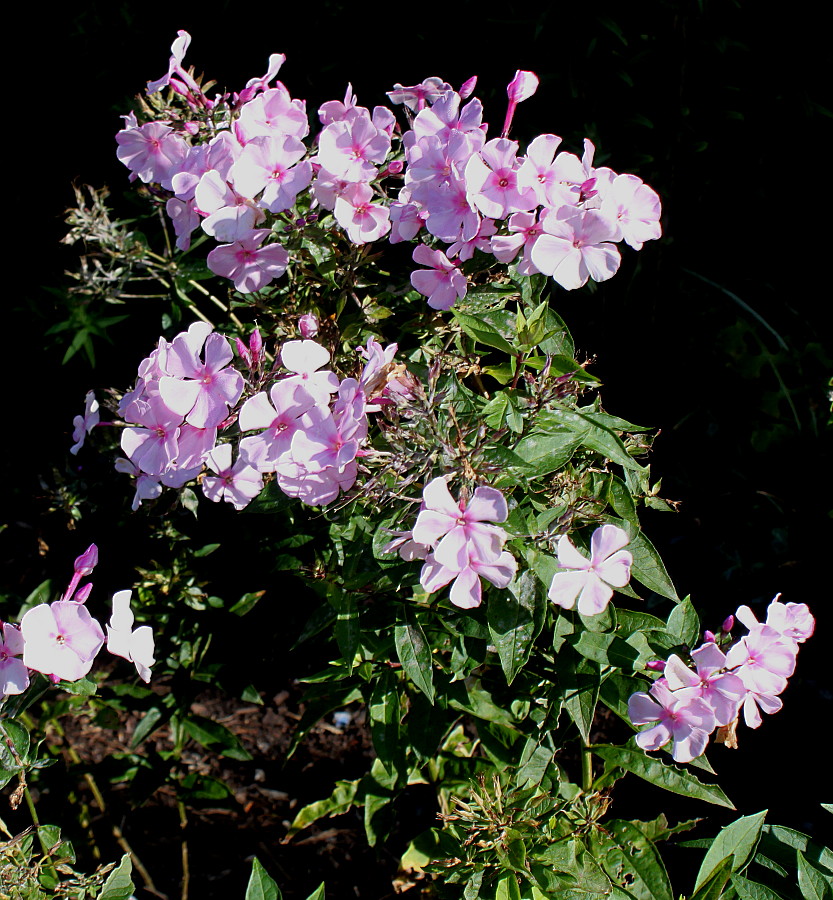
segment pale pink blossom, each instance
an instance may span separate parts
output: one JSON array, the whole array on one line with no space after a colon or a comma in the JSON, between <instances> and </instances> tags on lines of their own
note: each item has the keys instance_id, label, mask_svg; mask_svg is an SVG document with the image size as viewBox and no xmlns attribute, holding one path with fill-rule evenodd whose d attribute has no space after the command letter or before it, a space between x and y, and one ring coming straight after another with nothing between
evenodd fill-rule
<instances>
[{"instance_id":1,"label":"pale pink blossom","mask_svg":"<svg viewBox=\"0 0 833 900\"><path fill-rule=\"evenodd\" d=\"M85 411L83 416L78 416L74 417L73 422L74 428L72 436L74 443L69 452L76 455L84 444L85 438L100 421L99 405L92 390L86 394L85 401Z\"/></svg>"},{"instance_id":2,"label":"pale pink blossom","mask_svg":"<svg viewBox=\"0 0 833 900\"><path fill-rule=\"evenodd\" d=\"M206 497L214 502L225 501L232 504L236 510L244 509L263 489L263 476L258 470L250 465L241 454L232 465L232 446L227 443L217 447L206 456L206 464L217 476L205 475L202 480L202 489Z\"/></svg>"},{"instance_id":3,"label":"pale pink blossom","mask_svg":"<svg viewBox=\"0 0 833 900\"><path fill-rule=\"evenodd\" d=\"M492 562L483 562L477 558L473 544L467 544L465 564L460 567L443 565L437 561L435 552L426 557L420 576L420 583L425 590L432 593L452 582L449 597L452 604L465 609L476 608L482 601L482 588L479 578L483 577L497 587L502 589L507 587L517 571L517 563L511 553L503 550Z\"/></svg>"},{"instance_id":4,"label":"pale pink blossom","mask_svg":"<svg viewBox=\"0 0 833 900\"><path fill-rule=\"evenodd\" d=\"M642 725L654 722L654 726L636 735L635 741L643 750L654 751L673 741L672 756L676 762L687 763L702 755L706 747L710 733L715 729L714 713L704 700L696 697L681 698L660 680L653 684L649 693L639 692L629 697L628 714L634 725Z\"/></svg>"},{"instance_id":5,"label":"pale pink blossom","mask_svg":"<svg viewBox=\"0 0 833 900\"><path fill-rule=\"evenodd\" d=\"M388 208L378 203L373 203L374 192L368 183L350 183L335 200L334 215L337 221L346 232L351 242L358 245L373 242L385 235L390 229L390 216Z\"/></svg>"},{"instance_id":6,"label":"pale pink blossom","mask_svg":"<svg viewBox=\"0 0 833 900\"><path fill-rule=\"evenodd\" d=\"M27 611L21 622L21 633L24 640L23 662L29 668L68 681L76 681L88 673L95 657L104 642L104 634L98 621L93 618L84 605L71 601L57 601L51 604L42 604Z\"/></svg>"},{"instance_id":7,"label":"pale pink blossom","mask_svg":"<svg viewBox=\"0 0 833 900\"><path fill-rule=\"evenodd\" d=\"M479 154L473 155L466 165L465 175L466 187L474 203L483 214L494 219L503 219L512 213L533 210L538 203L533 189L521 187L518 182L517 142L504 138L498 138L487 142Z\"/></svg>"},{"instance_id":8,"label":"pale pink blossom","mask_svg":"<svg viewBox=\"0 0 833 900\"><path fill-rule=\"evenodd\" d=\"M782 594L778 594L769 605L765 624L784 636L790 638L798 643L802 643L814 633L815 621L806 604L781 603L779 599ZM736 613L737 618L750 630L759 623L751 609L747 606L741 606Z\"/></svg>"},{"instance_id":9,"label":"pale pink blossom","mask_svg":"<svg viewBox=\"0 0 833 900\"><path fill-rule=\"evenodd\" d=\"M664 669L664 676L670 689L681 699L692 697L701 697L713 711L717 725L726 726L736 718L740 706L744 701L747 691L743 681L735 674L724 671L726 666L726 657L715 643L708 642L691 654L696 667L696 672L687 667L677 655L672 655L668 660Z\"/></svg>"},{"instance_id":10,"label":"pale pink blossom","mask_svg":"<svg viewBox=\"0 0 833 900\"><path fill-rule=\"evenodd\" d=\"M413 538L416 542L432 546L434 558L439 565L460 572L471 557L487 565L495 562L500 556L507 532L493 523L505 521L508 515L506 500L500 491L486 486L477 487L469 501L454 501L448 489L447 477L439 476L427 484L423 491L423 508L419 513L413 529Z\"/></svg>"},{"instance_id":11,"label":"pale pink blossom","mask_svg":"<svg viewBox=\"0 0 833 900\"><path fill-rule=\"evenodd\" d=\"M540 220L544 233L539 236L531 248L531 260L540 272L550 276L565 289L572 290L581 287L590 279L599 282L607 280L615 274L621 262L621 255L613 242L619 238L618 226L594 209L583 211L563 207L558 212L544 210Z\"/></svg>"},{"instance_id":12,"label":"pale pink blossom","mask_svg":"<svg viewBox=\"0 0 833 900\"><path fill-rule=\"evenodd\" d=\"M428 298L428 304L432 309L446 310L452 307L457 299L462 299L467 293L467 278L440 250L432 250L424 244L419 244L413 252L412 257L416 263L433 267L427 270L423 269L412 272L410 277L411 283L416 290Z\"/></svg>"},{"instance_id":13,"label":"pale pink blossom","mask_svg":"<svg viewBox=\"0 0 833 900\"><path fill-rule=\"evenodd\" d=\"M3 696L23 693L29 685L29 676L26 666L22 660L18 658L24 651L24 639L19 629L9 623L3 623L0 633L0 700Z\"/></svg>"},{"instance_id":14,"label":"pale pink blossom","mask_svg":"<svg viewBox=\"0 0 833 900\"><path fill-rule=\"evenodd\" d=\"M658 194L635 175L622 174L615 177L606 191L600 208L603 215L618 224L622 237L628 245L637 250L641 249L645 241L659 239L662 233L660 222L661 204Z\"/></svg>"},{"instance_id":15,"label":"pale pink blossom","mask_svg":"<svg viewBox=\"0 0 833 900\"><path fill-rule=\"evenodd\" d=\"M133 662L141 679L147 683L150 679L150 668L154 663L154 641L152 629L146 625L133 629L134 616L130 607L131 590L124 590L114 594L112 600L112 612L107 629L107 649L111 653Z\"/></svg>"},{"instance_id":16,"label":"pale pink blossom","mask_svg":"<svg viewBox=\"0 0 833 900\"><path fill-rule=\"evenodd\" d=\"M300 385L313 397L318 405L327 406L330 399L329 395L338 391L339 385L338 377L331 370L321 370L330 360L330 353L326 348L312 340L296 340L286 342L282 345L280 355L283 366L294 374L285 380L286 383Z\"/></svg>"},{"instance_id":17,"label":"pale pink blossom","mask_svg":"<svg viewBox=\"0 0 833 900\"><path fill-rule=\"evenodd\" d=\"M630 579L630 570L633 560L631 553L622 549L630 542L627 533L616 526L607 524L595 530L591 539L591 555L589 559L581 554L565 534L560 538L557 553L559 566L566 571L556 572L548 593L549 599L555 604L567 609L573 609L577 602L579 612L583 615L597 615L605 609L612 596L614 587L623 587Z\"/></svg>"},{"instance_id":18,"label":"pale pink blossom","mask_svg":"<svg viewBox=\"0 0 833 900\"><path fill-rule=\"evenodd\" d=\"M230 244L217 247L207 255L207 267L216 274L232 280L236 290L242 293L249 293L260 290L276 278L284 274L289 263L289 255L286 249L278 243L271 243L265 246L261 246L266 238L273 233L268 229L261 229L250 232L243 238Z\"/></svg>"}]
</instances>

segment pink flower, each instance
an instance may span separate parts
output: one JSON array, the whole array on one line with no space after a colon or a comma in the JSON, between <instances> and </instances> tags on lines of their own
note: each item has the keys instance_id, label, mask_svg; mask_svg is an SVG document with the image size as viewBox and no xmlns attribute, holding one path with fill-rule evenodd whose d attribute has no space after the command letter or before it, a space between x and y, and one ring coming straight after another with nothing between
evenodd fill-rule
<instances>
[{"instance_id":1,"label":"pink flower","mask_svg":"<svg viewBox=\"0 0 833 900\"><path fill-rule=\"evenodd\" d=\"M784 604L779 601L780 592L769 605L765 624L778 632L783 636L791 639L798 643L802 643L814 633L815 621L806 604L800 604L790 603ZM747 606L741 606L737 611L737 618L750 630L759 623L751 609Z\"/></svg>"},{"instance_id":2,"label":"pink flower","mask_svg":"<svg viewBox=\"0 0 833 900\"><path fill-rule=\"evenodd\" d=\"M725 726L734 720L747 693L745 685L737 675L724 671L726 664L726 657L715 643L707 643L691 654L696 666L696 673L688 668L677 655L672 655L668 660L664 669L664 676L670 689L681 699L699 697L704 700L713 711L717 725Z\"/></svg>"},{"instance_id":3,"label":"pink flower","mask_svg":"<svg viewBox=\"0 0 833 900\"><path fill-rule=\"evenodd\" d=\"M531 260L540 272L550 276L565 289L572 290L583 286L590 278L598 282L610 279L617 271L621 261L619 251L612 242L619 239L619 227L594 209L584 211L563 207L557 213L547 209L541 216L541 225L545 233L538 237L531 249Z\"/></svg>"},{"instance_id":4,"label":"pink flower","mask_svg":"<svg viewBox=\"0 0 833 900\"><path fill-rule=\"evenodd\" d=\"M661 206L660 199L656 192L635 175L622 174L615 177L610 185L605 191L601 207L601 213L618 224L623 238L627 244L637 250L641 249L645 241L659 239L662 233L660 224Z\"/></svg>"},{"instance_id":5,"label":"pink flower","mask_svg":"<svg viewBox=\"0 0 833 900\"><path fill-rule=\"evenodd\" d=\"M637 692L630 697L628 705L628 715L635 726L656 722L655 726L636 735L636 743L644 750L657 750L673 740L672 758L677 762L686 763L702 755L715 724L713 712L703 700L695 697L680 698L660 680L653 684L649 693Z\"/></svg>"},{"instance_id":6,"label":"pink flower","mask_svg":"<svg viewBox=\"0 0 833 900\"><path fill-rule=\"evenodd\" d=\"M232 466L232 449L230 444L222 444L209 453L206 459L206 463L210 469L216 473L216 477L207 475L202 479L202 489L206 497L214 502L226 501L232 504L236 510L244 509L263 489L263 477L257 469L248 464L241 454Z\"/></svg>"},{"instance_id":7,"label":"pink flower","mask_svg":"<svg viewBox=\"0 0 833 900\"><path fill-rule=\"evenodd\" d=\"M506 501L501 492L493 488L482 486L477 488L469 502L454 500L448 490L447 477L439 476L426 485L423 492L423 508L418 515L413 531L413 538L417 543L434 546L433 557L439 565L460 572L472 557L485 565L494 564L500 556L507 532L496 525L484 523L505 521L508 515Z\"/></svg>"},{"instance_id":8,"label":"pink flower","mask_svg":"<svg viewBox=\"0 0 833 900\"><path fill-rule=\"evenodd\" d=\"M484 563L476 557L472 545L467 545L466 562L462 567L448 566L438 563L434 554L427 556L420 577L420 583L427 592L433 593L453 581L449 596L450 601L456 606L467 609L479 606L482 601L481 576L500 589L508 587L517 570L517 562L509 551L502 551L495 561Z\"/></svg>"},{"instance_id":9,"label":"pink flower","mask_svg":"<svg viewBox=\"0 0 833 900\"><path fill-rule=\"evenodd\" d=\"M465 275L439 250L432 250L421 243L414 249L412 257L416 263L433 267L429 270L417 270L410 275L411 283L416 290L428 298L428 304L432 309L446 310L452 307L457 299L461 299L467 294L467 281Z\"/></svg>"},{"instance_id":10,"label":"pink flower","mask_svg":"<svg viewBox=\"0 0 833 900\"><path fill-rule=\"evenodd\" d=\"M623 587L630 579L630 569L633 559L631 553L622 549L630 541L624 530L612 525L604 525L597 529L591 539L591 556L588 560L575 547L565 534L560 538L557 551L559 566L569 571L557 572L547 594L553 603L567 609L573 609L578 598L578 610L583 615L597 615L605 609L613 594L613 587Z\"/></svg>"},{"instance_id":11,"label":"pink flower","mask_svg":"<svg viewBox=\"0 0 833 900\"><path fill-rule=\"evenodd\" d=\"M229 365L233 358L233 351L227 339L218 333L211 333L205 339L204 345L196 345L184 334L177 336L172 343L168 353L167 364L168 374L159 380L160 395L166 406L196 428L203 429L217 427L228 415L229 407L236 403L243 391L243 377Z\"/></svg>"},{"instance_id":12,"label":"pink flower","mask_svg":"<svg viewBox=\"0 0 833 900\"><path fill-rule=\"evenodd\" d=\"M174 133L170 127L160 122L151 122L139 127L127 128L117 133L116 138L118 145L117 158L131 170L131 179L138 177L144 183L157 182L167 189L172 189L172 177L178 171L188 152L188 148L183 139Z\"/></svg>"},{"instance_id":13,"label":"pink flower","mask_svg":"<svg viewBox=\"0 0 833 900\"><path fill-rule=\"evenodd\" d=\"M238 421L241 431L264 429L260 434L244 438L240 444L240 453L247 463L261 472L273 471L281 455L290 449L293 436L303 425L303 416L316 406L316 399L300 384L286 379L271 387L268 397L264 391L248 399L241 409Z\"/></svg>"},{"instance_id":14,"label":"pink flower","mask_svg":"<svg viewBox=\"0 0 833 900\"><path fill-rule=\"evenodd\" d=\"M134 616L130 608L131 590L124 590L114 594L112 600L113 609L107 629L107 648L110 653L122 657L135 664L138 674L146 683L150 681L150 668L154 663L154 642L152 629L145 625L133 630Z\"/></svg>"},{"instance_id":15,"label":"pink flower","mask_svg":"<svg viewBox=\"0 0 833 900\"><path fill-rule=\"evenodd\" d=\"M207 259L208 268L216 274L232 280L236 289L242 293L250 293L261 289L285 272L289 262L289 255L285 248L276 243L261 247L264 240L272 232L268 229L252 230L246 237L233 243L217 247L208 254Z\"/></svg>"},{"instance_id":16,"label":"pink flower","mask_svg":"<svg viewBox=\"0 0 833 900\"><path fill-rule=\"evenodd\" d=\"M730 648L727 654L727 667L734 670L736 675L742 680L747 689L756 693L775 696L783 691L795 668L798 646L792 639L783 637L778 631L766 624L755 624L749 633Z\"/></svg>"},{"instance_id":17,"label":"pink flower","mask_svg":"<svg viewBox=\"0 0 833 900\"><path fill-rule=\"evenodd\" d=\"M519 185L517 174L519 165L516 158L518 143L504 138L498 138L487 142L479 154L472 156L466 166L465 177L467 189L474 203L483 214L493 219L503 219L512 213L533 210L538 204L534 191Z\"/></svg>"},{"instance_id":18,"label":"pink flower","mask_svg":"<svg viewBox=\"0 0 833 900\"><path fill-rule=\"evenodd\" d=\"M74 428L72 437L75 442L70 449L71 454L76 455L84 444L85 438L100 421L99 406L98 402L93 391L89 391L86 395L85 400L85 411L83 416L78 416L74 417L73 422Z\"/></svg>"},{"instance_id":19,"label":"pink flower","mask_svg":"<svg viewBox=\"0 0 833 900\"><path fill-rule=\"evenodd\" d=\"M24 641L23 661L28 668L68 681L75 681L86 675L92 666L93 660L104 642L104 634L99 623L91 616L84 605L71 601L57 601L49 605L42 604L31 609L25 614L21 622L21 631Z\"/></svg>"},{"instance_id":20,"label":"pink flower","mask_svg":"<svg viewBox=\"0 0 833 900\"><path fill-rule=\"evenodd\" d=\"M373 189L366 183L348 184L335 200L334 215L339 224L344 228L351 242L358 245L378 240L390 230L390 214L387 207L372 202L374 196Z\"/></svg>"},{"instance_id":21,"label":"pink flower","mask_svg":"<svg viewBox=\"0 0 833 900\"><path fill-rule=\"evenodd\" d=\"M0 699L8 695L24 693L29 684L29 676L26 666L22 660L17 658L24 652L24 640L20 631L9 623L4 623L0 632Z\"/></svg>"},{"instance_id":22,"label":"pink flower","mask_svg":"<svg viewBox=\"0 0 833 900\"><path fill-rule=\"evenodd\" d=\"M285 368L295 374L284 380L287 383L302 386L315 400L318 405L329 406L330 395L339 389L338 377L330 370L318 371L330 361L330 353L326 348L312 340L294 340L283 343L281 350L281 361Z\"/></svg>"}]
</instances>

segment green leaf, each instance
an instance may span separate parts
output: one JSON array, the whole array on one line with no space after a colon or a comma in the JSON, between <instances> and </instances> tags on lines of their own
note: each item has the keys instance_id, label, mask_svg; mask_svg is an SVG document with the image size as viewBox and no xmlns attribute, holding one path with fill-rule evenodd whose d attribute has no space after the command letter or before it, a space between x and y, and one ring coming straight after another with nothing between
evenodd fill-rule
<instances>
[{"instance_id":1,"label":"green leaf","mask_svg":"<svg viewBox=\"0 0 833 900\"><path fill-rule=\"evenodd\" d=\"M699 617L690 599L686 598L672 610L668 620L667 631L677 639L678 643L693 647L697 645L700 639L701 627Z\"/></svg>"},{"instance_id":2,"label":"green leaf","mask_svg":"<svg viewBox=\"0 0 833 900\"><path fill-rule=\"evenodd\" d=\"M308 896L307 900L325 900L325 884L323 881L319 886L313 893Z\"/></svg>"},{"instance_id":3,"label":"green leaf","mask_svg":"<svg viewBox=\"0 0 833 900\"><path fill-rule=\"evenodd\" d=\"M388 668L376 679L368 705L371 735L377 756L389 774L400 771L404 766L404 748L400 739L401 711L397 677Z\"/></svg>"},{"instance_id":4,"label":"green leaf","mask_svg":"<svg viewBox=\"0 0 833 900\"><path fill-rule=\"evenodd\" d=\"M96 900L130 900L135 888L131 877L132 871L132 863L129 856L125 853L116 868L112 870L103 885L101 893L97 895Z\"/></svg>"},{"instance_id":5,"label":"green leaf","mask_svg":"<svg viewBox=\"0 0 833 900\"><path fill-rule=\"evenodd\" d=\"M533 431L521 439L514 448L514 453L528 464L528 468L523 473L529 477L542 477L563 467L571 458L581 444L581 437L570 429L557 427L547 431Z\"/></svg>"},{"instance_id":6,"label":"green leaf","mask_svg":"<svg viewBox=\"0 0 833 900\"><path fill-rule=\"evenodd\" d=\"M159 708L161 707L153 707L148 710L135 728L130 744L131 748L135 749L155 730L170 719L171 715L170 710Z\"/></svg>"},{"instance_id":7,"label":"green leaf","mask_svg":"<svg viewBox=\"0 0 833 900\"><path fill-rule=\"evenodd\" d=\"M638 527L638 519L634 502L629 490L623 481L615 475L611 477L609 493L610 497L610 502L617 515L626 520L632 523Z\"/></svg>"},{"instance_id":8,"label":"green leaf","mask_svg":"<svg viewBox=\"0 0 833 900\"><path fill-rule=\"evenodd\" d=\"M490 596L487 609L487 620L492 641L496 647L507 682L511 684L528 659L533 643L543 624L545 612L545 604L538 580L532 572L526 570L510 588L511 594L502 591Z\"/></svg>"},{"instance_id":9,"label":"green leaf","mask_svg":"<svg viewBox=\"0 0 833 900\"><path fill-rule=\"evenodd\" d=\"M609 764L620 767L655 785L671 792L687 796L732 809L736 808L719 786L701 783L698 778L689 772L674 765L669 765L656 758L649 756L640 749L627 746L600 746L593 748L595 753Z\"/></svg>"},{"instance_id":10,"label":"green leaf","mask_svg":"<svg viewBox=\"0 0 833 900\"><path fill-rule=\"evenodd\" d=\"M266 592L264 589L259 591L246 593L241 597L239 601L232 606L230 611L234 614L241 617L250 612Z\"/></svg>"},{"instance_id":11,"label":"green leaf","mask_svg":"<svg viewBox=\"0 0 833 900\"><path fill-rule=\"evenodd\" d=\"M74 695L83 696L91 696L97 693L97 684L86 676L73 682L60 681L58 685L61 690Z\"/></svg>"},{"instance_id":12,"label":"green leaf","mask_svg":"<svg viewBox=\"0 0 833 900\"><path fill-rule=\"evenodd\" d=\"M569 641L582 656L604 666L609 666L628 671L641 670L646 662L653 654L645 642L642 634L637 632L626 640L615 634L584 631Z\"/></svg>"},{"instance_id":13,"label":"green leaf","mask_svg":"<svg viewBox=\"0 0 833 900\"><path fill-rule=\"evenodd\" d=\"M252 869L245 896L245 900L281 900L282 895L276 883L268 874L256 856L253 860Z\"/></svg>"},{"instance_id":14,"label":"green leaf","mask_svg":"<svg viewBox=\"0 0 833 900\"><path fill-rule=\"evenodd\" d=\"M760 813L740 818L722 829L711 844L697 874L695 885L695 893L709 880L727 858L732 862L728 874L741 872L753 857L760 837L767 810Z\"/></svg>"},{"instance_id":15,"label":"green leaf","mask_svg":"<svg viewBox=\"0 0 833 900\"><path fill-rule=\"evenodd\" d=\"M732 858L725 858L712 872L702 886L692 894L691 900L718 900L723 894L724 889L729 881L732 873Z\"/></svg>"},{"instance_id":16,"label":"green leaf","mask_svg":"<svg viewBox=\"0 0 833 900\"><path fill-rule=\"evenodd\" d=\"M30 737L28 730L20 722L10 719L0 719L0 765L5 770L12 773L24 770L29 761Z\"/></svg>"},{"instance_id":17,"label":"green leaf","mask_svg":"<svg viewBox=\"0 0 833 900\"><path fill-rule=\"evenodd\" d=\"M597 663L581 657L571 647L564 647L556 657L556 666L559 684L563 692L565 707L570 717L577 727L585 743L589 743L589 737L599 693L599 667Z\"/></svg>"},{"instance_id":18,"label":"green leaf","mask_svg":"<svg viewBox=\"0 0 833 900\"><path fill-rule=\"evenodd\" d=\"M486 322L482 316L475 317L452 309L453 315L467 335L480 343L503 351L512 356L516 355L517 352L505 338Z\"/></svg>"},{"instance_id":19,"label":"green leaf","mask_svg":"<svg viewBox=\"0 0 833 900\"><path fill-rule=\"evenodd\" d=\"M605 829L616 846L618 853L611 857L606 854L597 856L605 869L614 881L623 882L622 875L629 874L634 881L628 880L628 891L639 900L674 900L672 888L662 859L652 841L631 821L615 820L605 824Z\"/></svg>"},{"instance_id":20,"label":"green leaf","mask_svg":"<svg viewBox=\"0 0 833 900\"><path fill-rule=\"evenodd\" d=\"M337 781L333 793L327 798L309 804L301 809L295 817L283 841L288 842L295 834L322 818L340 815L349 811L353 806L356 800L359 787L360 779L352 781Z\"/></svg>"},{"instance_id":21,"label":"green leaf","mask_svg":"<svg viewBox=\"0 0 833 900\"><path fill-rule=\"evenodd\" d=\"M645 682L616 672L612 672L605 678L600 687L599 696L603 703L631 727L633 727L628 715L628 701L631 695L644 688Z\"/></svg>"},{"instance_id":22,"label":"green leaf","mask_svg":"<svg viewBox=\"0 0 833 900\"><path fill-rule=\"evenodd\" d=\"M807 835L792 829L776 825L765 825L761 836L760 849L767 857L784 867L793 867L797 865L796 851L802 852L807 859L833 873L833 851L812 841Z\"/></svg>"},{"instance_id":23,"label":"green leaf","mask_svg":"<svg viewBox=\"0 0 833 900\"><path fill-rule=\"evenodd\" d=\"M523 900L518 883L517 877L514 873L510 872L505 874L497 884L495 892L495 900Z\"/></svg>"},{"instance_id":24,"label":"green leaf","mask_svg":"<svg viewBox=\"0 0 833 900\"><path fill-rule=\"evenodd\" d=\"M633 556L632 573L644 586L662 596L679 603L680 599L664 565L654 546L634 524L624 519L608 517L607 521L618 526L628 533L630 543L626 546Z\"/></svg>"},{"instance_id":25,"label":"green leaf","mask_svg":"<svg viewBox=\"0 0 833 900\"><path fill-rule=\"evenodd\" d=\"M337 613L334 631L341 655L349 674L352 671L360 641L361 633L359 618L359 609L356 603L355 594L351 591L342 590L337 586L333 586L328 598L335 608Z\"/></svg>"},{"instance_id":26,"label":"green leaf","mask_svg":"<svg viewBox=\"0 0 833 900\"><path fill-rule=\"evenodd\" d=\"M402 621L394 626L394 639L397 655L404 671L415 685L433 705L435 694L433 680L433 668L431 650L423 630L410 607L404 606L402 612Z\"/></svg>"},{"instance_id":27,"label":"green leaf","mask_svg":"<svg viewBox=\"0 0 833 900\"><path fill-rule=\"evenodd\" d=\"M731 878L731 883L737 893L740 900L783 900L783 898L772 889L762 884L750 880L738 874L733 874Z\"/></svg>"},{"instance_id":28,"label":"green leaf","mask_svg":"<svg viewBox=\"0 0 833 900\"><path fill-rule=\"evenodd\" d=\"M831 892L833 888L833 877L825 875L814 867L799 849L797 853L798 871L798 885L805 900L830 900Z\"/></svg>"},{"instance_id":29,"label":"green leaf","mask_svg":"<svg viewBox=\"0 0 833 900\"><path fill-rule=\"evenodd\" d=\"M229 758L244 761L251 760L252 756L242 745L236 735L220 723L205 717L191 714L181 719L183 729L188 735L202 746L213 750Z\"/></svg>"},{"instance_id":30,"label":"green leaf","mask_svg":"<svg viewBox=\"0 0 833 900\"><path fill-rule=\"evenodd\" d=\"M546 331L549 335L539 345L541 352L553 356L565 356L571 358L575 355L575 346L569 330L564 322L558 314L549 307L544 316Z\"/></svg>"}]
</instances>

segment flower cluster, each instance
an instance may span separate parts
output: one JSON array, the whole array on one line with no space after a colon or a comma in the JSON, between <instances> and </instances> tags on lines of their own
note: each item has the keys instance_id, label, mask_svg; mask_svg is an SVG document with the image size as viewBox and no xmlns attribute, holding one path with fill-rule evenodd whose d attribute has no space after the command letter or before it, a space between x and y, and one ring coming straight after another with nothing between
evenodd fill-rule
<instances>
[{"instance_id":1,"label":"flower cluster","mask_svg":"<svg viewBox=\"0 0 833 900\"><path fill-rule=\"evenodd\" d=\"M448 491L448 477L439 476L425 486L420 510L412 531L402 535L386 546L385 552L398 551L404 560L424 559L419 583L430 594L453 582L449 596L452 603L460 608L473 608L480 605L482 597L480 577L500 588L506 588L516 573L517 563L513 556L502 548L508 536L503 529L492 523L505 521L508 515L507 503L501 492L486 486L477 487L468 502L463 496L456 502Z\"/></svg>"},{"instance_id":2,"label":"flower cluster","mask_svg":"<svg viewBox=\"0 0 833 900\"><path fill-rule=\"evenodd\" d=\"M182 30L173 45L167 76L148 84L149 95L168 85L186 103L184 112L170 107L162 119L140 124L133 113L125 117L125 127L116 135L118 158L130 169L132 179L156 185L183 251L190 247L192 233L199 228L220 243L207 255L208 267L244 293L260 290L285 272L291 257L271 226L275 217L291 211L306 190L305 207L329 211L351 242L359 246L388 236L392 243L422 239L412 258L424 268L412 273L412 285L436 309L446 310L467 293L467 280L459 266L478 250L508 264L520 255L520 274L546 273L567 290L613 277L622 259L616 244L622 240L635 249L660 236L660 197L636 176L594 166L594 146L586 139L582 157L559 150L561 138L553 134L539 135L520 156L518 143L507 137L517 104L535 93L539 79L531 72L518 72L508 87L508 109L501 136L488 140L481 101L468 98L477 80L472 78L458 91L435 76L413 87L396 86L388 98L414 112L404 132L389 107L360 107L350 85L343 100L326 101L317 112L322 128L311 148L304 143L311 130L304 100L294 99L280 81L271 86L285 58L274 53L265 76L250 80L242 93L208 98L181 64L191 38ZM391 178L404 180L394 200L387 193Z\"/></svg>"},{"instance_id":3,"label":"flower cluster","mask_svg":"<svg viewBox=\"0 0 833 900\"><path fill-rule=\"evenodd\" d=\"M95 658L105 642L105 635L99 622L91 616L85 605L92 588L90 581L79 587L81 580L91 574L98 561L98 548L94 544L75 560L73 577L67 589L57 602L38 605L28 610L22 618L19 628L9 623L3 623L0 633L0 698L25 691L30 681L29 670L45 674L55 683L61 680L73 682L83 678L90 670ZM106 644L109 652L134 663L141 678L147 683L150 679L150 668L154 662L154 643L152 631L148 625L133 629L134 618L130 608L130 591L121 591L113 596L113 611L107 630Z\"/></svg>"},{"instance_id":4,"label":"flower cluster","mask_svg":"<svg viewBox=\"0 0 833 900\"><path fill-rule=\"evenodd\" d=\"M127 458L118 459L116 469L136 477L135 510L145 500L158 498L164 486L177 489L198 478L208 499L227 502L242 510L264 487L264 474L273 473L282 492L309 505L325 505L353 486L368 429L367 414L408 394L411 376L393 361L398 346L383 347L372 338L359 351L365 363L358 377L341 379L326 367L330 360L329 350L310 339L286 341L280 349L278 364L264 376L262 336L255 328L248 346L238 339L238 353L249 371L249 382L231 365L233 352L227 340L200 321L168 342L161 338L156 349L140 365L136 387L122 398L118 409L126 424L120 444ZM317 333L317 323L313 316L305 316L301 333ZM257 385L272 381L271 388L257 391ZM221 432L226 442L217 444Z\"/></svg>"},{"instance_id":5,"label":"flower cluster","mask_svg":"<svg viewBox=\"0 0 833 900\"><path fill-rule=\"evenodd\" d=\"M630 719L636 725L654 724L636 736L636 743L645 750L656 750L673 741L672 756L677 762L689 762L703 753L711 733L717 728L724 729L727 744L733 743L734 728L741 711L748 726L756 729L761 723L760 710L772 715L782 707L781 694L794 670L799 646L814 632L814 619L806 604L781 603L778 594L769 606L766 623L760 623L747 606L739 608L735 616L748 628L748 633L729 647L735 617L729 616L718 637L707 631L705 643L691 653L693 670L677 655L672 655L662 666L662 674L647 691L631 695L628 706Z\"/></svg>"}]
</instances>

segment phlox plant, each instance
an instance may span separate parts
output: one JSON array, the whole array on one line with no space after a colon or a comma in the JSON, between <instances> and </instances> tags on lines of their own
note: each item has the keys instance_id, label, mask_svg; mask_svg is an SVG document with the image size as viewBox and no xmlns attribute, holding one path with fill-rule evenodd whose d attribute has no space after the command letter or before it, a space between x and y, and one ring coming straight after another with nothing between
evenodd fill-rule
<instances>
[{"instance_id":1,"label":"phlox plant","mask_svg":"<svg viewBox=\"0 0 833 900\"><path fill-rule=\"evenodd\" d=\"M743 753L743 733L778 711L801 644L814 634L808 605L775 597L761 622L747 605L729 611L719 630L703 632L693 599L680 596L639 518L643 508L673 511L649 473L650 430L605 411L598 385L556 309L563 293L614 278L626 255L661 237L659 196L637 176L597 165L589 139L578 156L548 132L522 146L510 137L515 108L535 95L539 79L522 70L510 81L501 133L491 134L472 78L456 89L438 76L387 91L390 105L363 108L351 88L312 115L277 77L285 57L274 53L265 72L236 91L214 91L184 65L191 37L180 31L164 75L149 85L116 137L118 159L170 231L165 249L136 254L175 290L165 332L116 394L92 393L74 424L72 453L108 452L130 488L133 513L226 504L230 529L235 515L256 515L277 544L289 529L307 545L295 568L317 602L298 641L320 641L332 655L328 667L307 677L305 707L290 753L322 716L360 704L366 709L375 756L368 771L295 815L287 839L324 817L361 809L368 843L382 844L393 830L398 798L416 784L431 788L439 817L409 844L400 864L406 880L440 896L474 898L606 897L669 900L674 894L657 844L691 825L612 819L607 811L618 780L635 777L693 800L733 808L705 754L715 742ZM31 609L3 635L0 685L13 703L31 669L65 682L84 677L106 636L77 598ZM780 896L770 868L754 868L757 844L784 842L758 814L740 819L709 846L692 897ZM107 640L111 651L132 660L145 681L153 660L149 626L134 629L126 595L117 594ZM829 884L831 858L804 841L799 883ZM222 310L219 325L204 310Z\"/></svg>"}]
</instances>

